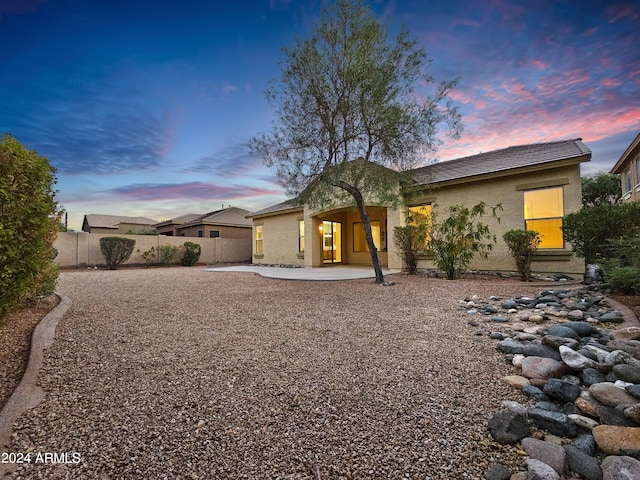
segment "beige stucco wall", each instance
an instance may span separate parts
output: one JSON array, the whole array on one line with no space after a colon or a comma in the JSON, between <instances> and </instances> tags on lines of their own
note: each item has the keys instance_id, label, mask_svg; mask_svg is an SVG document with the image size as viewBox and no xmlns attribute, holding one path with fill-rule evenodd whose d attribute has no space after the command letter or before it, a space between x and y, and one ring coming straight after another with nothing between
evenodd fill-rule
<instances>
[{"instance_id":1,"label":"beige stucco wall","mask_svg":"<svg viewBox=\"0 0 640 480\"><path fill-rule=\"evenodd\" d=\"M412 202L416 204L431 202L439 206L435 211L445 216L448 207L457 204L463 204L470 207L484 200L489 209L501 202L504 211L498 212L501 222L487 216L483 221L497 237L497 242L486 260L477 255L469 266L473 269L508 271L515 271L515 265L502 238L505 232L512 229L524 229L524 190L529 189L559 186L563 187L565 215L581 208L581 185L579 164L565 167L510 176L436 188ZM567 243L564 249L556 250L540 250L531 266L534 271L540 273L565 273L577 276L584 274L584 260L570 255L571 247ZM418 268L436 268L432 260L424 259L419 262Z\"/></svg>"},{"instance_id":2,"label":"beige stucco wall","mask_svg":"<svg viewBox=\"0 0 640 480\"><path fill-rule=\"evenodd\" d=\"M251 239L213 238L194 238L148 235L126 235L118 234L118 236L135 239L136 243L133 253L125 265L145 264L142 253L153 247L157 248L162 245L168 244L180 247L187 241L199 244L202 250L199 263L208 264L249 261L251 257ZM61 267L67 268L106 265L100 249L100 238L115 235L111 234L105 234L60 232L54 245L58 252L55 262ZM179 264L182 255L178 254L172 263Z\"/></svg>"},{"instance_id":3,"label":"beige stucco wall","mask_svg":"<svg viewBox=\"0 0 640 480\"><path fill-rule=\"evenodd\" d=\"M297 210L297 211L285 213L278 215L255 219L254 222L252 243L253 255L253 262L257 264L265 264L304 265L304 256L298 253L298 221L303 219L303 210ZM255 227L262 224L263 230L263 254L255 253ZM306 246L307 237L306 233L309 227L305 221L305 250Z\"/></svg>"},{"instance_id":4,"label":"beige stucco wall","mask_svg":"<svg viewBox=\"0 0 640 480\"><path fill-rule=\"evenodd\" d=\"M450 205L461 204L471 207L484 200L489 210L501 202L503 209L499 214L500 222L490 217L482 219L497 237L497 242L486 260L477 255L471 263L471 269L506 271L515 271L515 265L502 238L507 230L524 228L524 190L557 186L563 186L565 215L581 208L581 190L580 167L576 164L500 177L447 185L429 190L413 200L410 204L438 203L438 211L444 215ZM342 209L330 211L310 210L306 208L293 212L277 213L254 219L254 240L255 236L255 225L262 225L264 255L255 255L255 242L253 262L269 264L304 265L310 267L322 266L322 241L318 228L323 220L341 222L343 227L343 263L371 265L370 254L366 252L353 253L353 224L360 221L357 211L353 209ZM381 264L394 269L402 269L402 263L393 240L393 228L403 224L406 217L406 208L397 209L368 207L372 221L380 220L385 240L379 253ZM536 273L565 273L578 277L584 274L584 261L572 255L568 243L563 250L540 250L532 265ZM305 256L298 255L298 220L305 218ZM424 257L419 263L419 269L435 268L433 261Z\"/></svg>"}]
</instances>

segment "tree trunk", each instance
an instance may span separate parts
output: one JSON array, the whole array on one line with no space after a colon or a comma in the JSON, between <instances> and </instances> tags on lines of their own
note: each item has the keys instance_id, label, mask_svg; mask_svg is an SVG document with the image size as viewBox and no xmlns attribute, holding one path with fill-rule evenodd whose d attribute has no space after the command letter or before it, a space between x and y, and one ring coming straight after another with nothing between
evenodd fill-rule
<instances>
[{"instance_id":1,"label":"tree trunk","mask_svg":"<svg viewBox=\"0 0 640 480\"><path fill-rule=\"evenodd\" d=\"M338 182L332 185L345 190L354 198L364 229L366 239L375 273L375 284L383 284L385 280L377 253L377 249L373 240L370 218L366 210L364 200L361 192L357 187L350 185L345 182Z\"/></svg>"},{"instance_id":2,"label":"tree trunk","mask_svg":"<svg viewBox=\"0 0 640 480\"><path fill-rule=\"evenodd\" d=\"M370 217L367 212L361 195L356 196L356 203L363 225L366 239L375 273L375 284L384 284L384 277L378 256L377 249L373 240Z\"/></svg>"}]
</instances>

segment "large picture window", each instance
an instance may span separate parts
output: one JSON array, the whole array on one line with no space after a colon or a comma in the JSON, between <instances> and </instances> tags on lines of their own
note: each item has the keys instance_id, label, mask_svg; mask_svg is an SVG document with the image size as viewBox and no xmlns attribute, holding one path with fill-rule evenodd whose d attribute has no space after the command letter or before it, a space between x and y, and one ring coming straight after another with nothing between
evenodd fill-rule
<instances>
[{"instance_id":1,"label":"large picture window","mask_svg":"<svg viewBox=\"0 0 640 480\"><path fill-rule=\"evenodd\" d=\"M562 230L562 223L564 215L563 194L563 187L554 187L525 191L524 194L524 209L525 229L539 232L542 238L539 248L543 249L558 248L564 248L564 242Z\"/></svg>"},{"instance_id":2,"label":"large picture window","mask_svg":"<svg viewBox=\"0 0 640 480\"><path fill-rule=\"evenodd\" d=\"M259 225L255 227L255 253L260 254L264 253L263 252L263 225Z\"/></svg>"},{"instance_id":3,"label":"large picture window","mask_svg":"<svg viewBox=\"0 0 640 480\"><path fill-rule=\"evenodd\" d=\"M429 244L431 239L430 232L430 227L432 219L433 208L431 204L424 204L426 205L413 206L408 208L408 221L409 225L417 226L421 224L425 224L428 225L428 229L424 247L429 249Z\"/></svg>"},{"instance_id":4,"label":"large picture window","mask_svg":"<svg viewBox=\"0 0 640 480\"><path fill-rule=\"evenodd\" d=\"M364 230L364 226L362 222L353 223L354 253L363 252L367 252L369 251ZM371 227L374 244L377 250L380 250L381 230L379 221L371 221Z\"/></svg>"}]
</instances>

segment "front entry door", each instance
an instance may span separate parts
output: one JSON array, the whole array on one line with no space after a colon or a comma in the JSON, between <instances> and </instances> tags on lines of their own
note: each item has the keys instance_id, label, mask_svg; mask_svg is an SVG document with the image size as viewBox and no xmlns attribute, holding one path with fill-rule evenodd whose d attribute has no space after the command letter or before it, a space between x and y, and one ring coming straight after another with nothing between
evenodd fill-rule
<instances>
[{"instance_id":1,"label":"front entry door","mask_svg":"<svg viewBox=\"0 0 640 480\"><path fill-rule=\"evenodd\" d=\"M336 263L341 263L341 222L323 221L322 227L323 243L323 263L327 264Z\"/></svg>"}]
</instances>

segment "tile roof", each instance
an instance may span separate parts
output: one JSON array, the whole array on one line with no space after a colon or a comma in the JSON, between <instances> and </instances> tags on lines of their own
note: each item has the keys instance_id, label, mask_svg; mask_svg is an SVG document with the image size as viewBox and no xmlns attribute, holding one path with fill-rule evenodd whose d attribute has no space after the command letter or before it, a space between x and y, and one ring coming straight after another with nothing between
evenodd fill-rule
<instances>
[{"instance_id":1,"label":"tile roof","mask_svg":"<svg viewBox=\"0 0 640 480\"><path fill-rule=\"evenodd\" d=\"M116 228L121 223L152 226L157 223L157 221L146 217L134 217L97 214L87 214L85 217L85 221L87 225L93 228Z\"/></svg>"},{"instance_id":2,"label":"tile roof","mask_svg":"<svg viewBox=\"0 0 640 480\"><path fill-rule=\"evenodd\" d=\"M507 171L519 168L546 164L558 161L572 159L586 161L590 159L591 151L578 137L577 139L516 146L448 161L439 162L412 170L411 173L416 184L436 183Z\"/></svg>"},{"instance_id":3,"label":"tile roof","mask_svg":"<svg viewBox=\"0 0 640 480\"><path fill-rule=\"evenodd\" d=\"M298 203L297 199L291 199L280 203L270 206L266 208L250 214L247 218L252 218L256 217L284 211L289 210L300 210L304 207Z\"/></svg>"},{"instance_id":4,"label":"tile roof","mask_svg":"<svg viewBox=\"0 0 640 480\"><path fill-rule=\"evenodd\" d=\"M156 227L172 225L180 225L194 220L201 217L201 214L189 213L191 214L187 214L171 219L162 221L152 226Z\"/></svg>"},{"instance_id":5,"label":"tile roof","mask_svg":"<svg viewBox=\"0 0 640 480\"><path fill-rule=\"evenodd\" d=\"M203 224L208 224L230 226L250 227L252 224L251 220L246 218L250 212L247 210L235 207L230 207L199 215L195 218L176 227L177 229Z\"/></svg>"}]
</instances>

